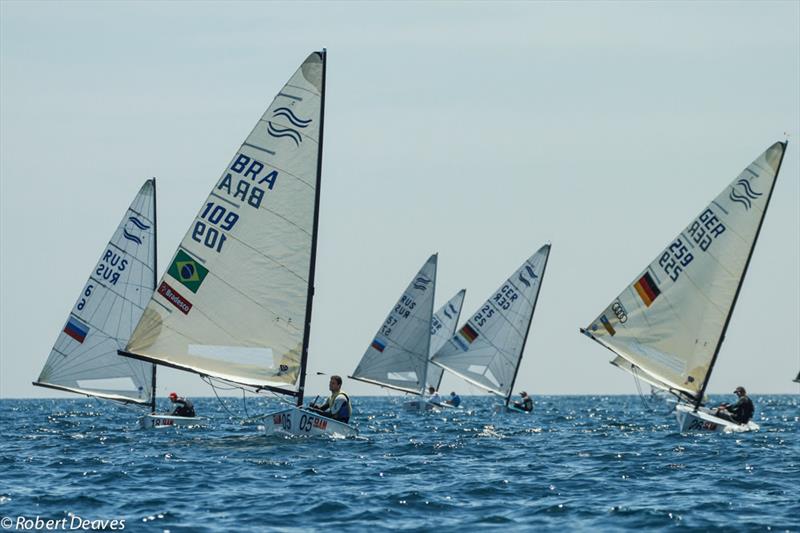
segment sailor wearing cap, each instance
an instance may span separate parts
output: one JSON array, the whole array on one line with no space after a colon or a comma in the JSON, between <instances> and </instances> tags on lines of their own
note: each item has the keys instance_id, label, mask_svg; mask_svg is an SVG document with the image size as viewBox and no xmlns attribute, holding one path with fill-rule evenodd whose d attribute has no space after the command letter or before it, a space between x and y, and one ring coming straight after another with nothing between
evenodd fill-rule
<instances>
[{"instance_id":1,"label":"sailor wearing cap","mask_svg":"<svg viewBox=\"0 0 800 533\"><path fill-rule=\"evenodd\" d=\"M726 403L721 404L715 413L718 417L735 422L739 424L747 424L754 415L754 405L747 395L745 388L741 386L737 386L733 392L739 397L737 401L733 406Z\"/></svg>"},{"instance_id":2,"label":"sailor wearing cap","mask_svg":"<svg viewBox=\"0 0 800 533\"><path fill-rule=\"evenodd\" d=\"M526 391L522 391L519 393L521 397L521 402L515 401L513 405L517 408L529 412L533 411L533 402L531 398Z\"/></svg>"},{"instance_id":3,"label":"sailor wearing cap","mask_svg":"<svg viewBox=\"0 0 800 533\"><path fill-rule=\"evenodd\" d=\"M170 392L169 397L170 401L175 404L175 408L172 414L173 416L192 417L196 416L192 402L185 398L180 397L174 392Z\"/></svg>"}]
</instances>

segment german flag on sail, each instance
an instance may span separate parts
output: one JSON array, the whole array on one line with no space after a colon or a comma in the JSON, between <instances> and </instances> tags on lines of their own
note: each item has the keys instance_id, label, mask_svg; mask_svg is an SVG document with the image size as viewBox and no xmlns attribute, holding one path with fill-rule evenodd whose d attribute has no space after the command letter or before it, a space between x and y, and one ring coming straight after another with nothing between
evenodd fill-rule
<instances>
[{"instance_id":1,"label":"german flag on sail","mask_svg":"<svg viewBox=\"0 0 800 533\"><path fill-rule=\"evenodd\" d=\"M647 271L633 286L646 306L650 307L655 299L660 295L660 291L650 275Z\"/></svg>"},{"instance_id":2,"label":"german flag on sail","mask_svg":"<svg viewBox=\"0 0 800 533\"><path fill-rule=\"evenodd\" d=\"M465 338L470 345L479 335L469 324L465 324L459 332L461 336Z\"/></svg>"}]
</instances>

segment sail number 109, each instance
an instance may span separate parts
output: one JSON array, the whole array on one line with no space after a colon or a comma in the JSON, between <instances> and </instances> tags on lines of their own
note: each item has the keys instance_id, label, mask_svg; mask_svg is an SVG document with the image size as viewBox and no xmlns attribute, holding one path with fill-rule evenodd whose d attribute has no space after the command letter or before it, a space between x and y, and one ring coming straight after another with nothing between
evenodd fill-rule
<instances>
[{"instance_id":1,"label":"sail number 109","mask_svg":"<svg viewBox=\"0 0 800 533\"><path fill-rule=\"evenodd\" d=\"M192 239L197 242L203 244L207 247L220 253L227 238L225 234L222 230L229 231L233 228L239 219L238 214L228 210L223 206L212 202L208 202L201 213L199 218L203 219L196 222L192 231Z\"/></svg>"}]
</instances>

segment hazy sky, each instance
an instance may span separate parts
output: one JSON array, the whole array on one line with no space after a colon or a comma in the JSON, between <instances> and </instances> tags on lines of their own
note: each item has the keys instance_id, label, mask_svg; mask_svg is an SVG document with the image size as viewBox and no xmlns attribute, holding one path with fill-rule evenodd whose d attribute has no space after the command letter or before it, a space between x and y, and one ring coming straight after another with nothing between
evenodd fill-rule
<instances>
[{"instance_id":1,"label":"hazy sky","mask_svg":"<svg viewBox=\"0 0 800 533\"><path fill-rule=\"evenodd\" d=\"M158 177L159 258L162 271L220 173L274 96L309 52L327 46L329 55L317 281L310 349L310 370L350 374L407 282L432 252L439 252L437 307L462 287L467 288L464 318L474 311L521 262L548 240L554 244L516 387L538 394L635 393L633 378L607 364L611 353L579 334L705 205L770 144L789 136L789 146L760 238L708 390L728 393L739 383L756 393L798 391L791 381L800 366L800 2L345 3L0 2L0 8L0 172L2 201L0 251L0 397L40 397L54 394L32 385L98 256L143 180ZM158 393L213 394L197 376L168 369L160 373ZM448 375L442 388L467 394L479 392ZM345 389L354 394L382 394L379 388L348 381ZM310 376L308 392L325 391L327 378Z\"/></svg>"}]
</instances>

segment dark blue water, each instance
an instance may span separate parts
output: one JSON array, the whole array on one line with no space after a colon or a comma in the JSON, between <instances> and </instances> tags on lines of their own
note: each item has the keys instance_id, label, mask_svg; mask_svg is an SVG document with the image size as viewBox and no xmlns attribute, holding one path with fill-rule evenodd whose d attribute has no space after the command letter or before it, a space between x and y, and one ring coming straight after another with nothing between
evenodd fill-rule
<instances>
[{"instance_id":1,"label":"dark blue water","mask_svg":"<svg viewBox=\"0 0 800 533\"><path fill-rule=\"evenodd\" d=\"M800 531L800 395L755 397L760 432L744 434L679 434L667 404L657 402L649 412L638 397L538 397L534 416L492 414L489 398L465 398L469 412L415 415L401 410L401 398L355 398L360 438L343 440L268 438L228 414L215 399L197 399L198 413L212 418L207 429L138 430L136 424L137 411L93 400L0 400L0 517L62 520L124 520L127 531L168 531L304 530L334 527L345 530L461 531L467 528L561 530L567 529L604 530L660 529ZM268 412L269 400L248 400L249 414ZM242 402L227 400L230 411L239 414Z\"/></svg>"}]
</instances>

